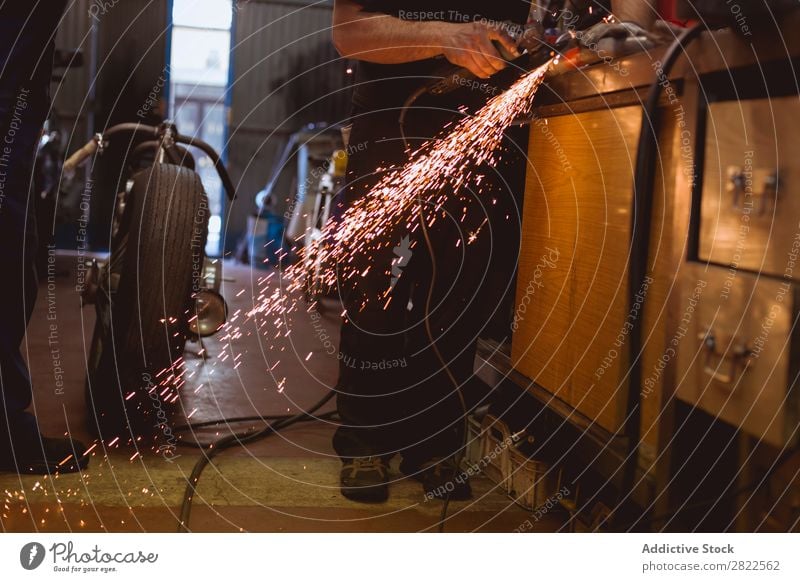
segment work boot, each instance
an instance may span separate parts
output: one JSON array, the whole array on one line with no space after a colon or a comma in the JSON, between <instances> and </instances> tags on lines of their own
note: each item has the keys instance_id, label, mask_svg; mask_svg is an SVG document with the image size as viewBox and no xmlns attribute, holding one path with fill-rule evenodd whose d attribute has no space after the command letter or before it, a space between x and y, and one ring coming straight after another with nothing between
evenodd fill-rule
<instances>
[{"instance_id":1,"label":"work boot","mask_svg":"<svg viewBox=\"0 0 800 582\"><path fill-rule=\"evenodd\" d=\"M85 455L86 447L82 442L68 438L52 438L40 436L39 439L33 439L29 442L22 443L15 447L14 455L7 449L0 453L0 471L8 471L24 474L49 475L59 473L72 473L84 469L88 466L89 458Z\"/></svg>"},{"instance_id":2,"label":"work boot","mask_svg":"<svg viewBox=\"0 0 800 582\"><path fill-rule=\"evenodd\" d=\"M354 458L343 462L340 474L340 488L343 496L354 501L372 503L384 502L388 497L387 473L389 468L381 457L371 456Z\"/></svg>"},{"instance_id":3,"label":"work boot","mask_svg":"<svg viewBox=\"0 0 800 582\"><path fill-rule=\"evenodd\" d=\"M472 496L471 488L468 475L459 469L451 456L445 459L437 458L422 465L419 470L413 472L413 478L421 482L424 489L426 498L448 499L456 501L469 500Z\"/></svg>"}]
</instances>

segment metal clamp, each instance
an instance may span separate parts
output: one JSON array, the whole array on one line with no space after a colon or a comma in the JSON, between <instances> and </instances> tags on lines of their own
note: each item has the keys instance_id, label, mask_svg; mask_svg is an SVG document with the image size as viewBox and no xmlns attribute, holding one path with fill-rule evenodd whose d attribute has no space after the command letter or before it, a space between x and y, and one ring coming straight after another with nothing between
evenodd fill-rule
<instances>
[{"instance_id":1,"label":"metal clamp","mask_svg":"<svg viewBox=\"0 0 800 582\"><path fill-rule=\"evenodd\" d=\"M737 210L744 210L744 201L748 196L754 199L755 216L764 216L769 206L769 202L777 203L779 176L777 170L767 169L751 169L746 172L739 166L729 166L728 171L729 182L727 188L732 194L732 207ZM760 189L755 188L760 182Z\"/></svg>"}]
</instances>

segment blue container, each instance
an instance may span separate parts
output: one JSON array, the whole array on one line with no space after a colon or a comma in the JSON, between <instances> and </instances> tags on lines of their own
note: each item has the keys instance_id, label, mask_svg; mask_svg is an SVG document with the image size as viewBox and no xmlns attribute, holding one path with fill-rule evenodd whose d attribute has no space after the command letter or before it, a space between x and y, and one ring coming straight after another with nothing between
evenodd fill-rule
<instances>
[{"instance_id":1,"label":"blue container","mask_svg":"<svg viewBox=\"0 0 800 582\"><path fill-rule=\"evenodd\" d=\"M269 213L262 213L262 216L251 216L248 220L248 251L251 267L258 268L265 268L282 263L280 257L286 256L287 250L284 246L284 231L285 227L283 217Z\"/></svg>"}]
</instances>

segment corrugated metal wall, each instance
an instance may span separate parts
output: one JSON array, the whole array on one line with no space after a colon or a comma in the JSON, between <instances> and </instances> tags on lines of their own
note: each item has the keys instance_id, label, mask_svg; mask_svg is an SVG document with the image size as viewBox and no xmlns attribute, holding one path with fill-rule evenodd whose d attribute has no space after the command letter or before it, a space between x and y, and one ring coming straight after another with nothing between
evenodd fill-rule
<instances>
[{"instance_id":1,"label":"corrugated metal wall","mask_svg":"<svg viewBox=\"0 0 800 582\"><path fill-rule=\"evenodd\" d=\"M136 113L148 99L148 95L165 72L169 36L168 19L169 0L118 0L108 11L100 16L99 29L97 80L97 104L98 124L128 122L136 119ZM113 3L106 1L107 6Z\"/></svg>"},{"instance_id":2,"label":"corrugated metal wall","mask_svg":"<svg viewBox=\"0 0 800 582\"><path fill-rule=\"evenodd\" d=\"M274 159L290 133L309 122L336 122L346 116L350 103L348 63L338 57L331 40L332 1L312 2L304 0L251 0L237 5L232 43L234 69L231 102L228 164L239 193L239 199L227 212L225 247L231 250L246 229L247 216L255 210L253 197L267 182ZM139 104L163 71L166 49L165 25L167 0L120 0L116 3L99 3L95 0L71 0L57 37L57 47L67 49L82 48L86 66L69 72L62 84L54 88L54 103L66 124L74 125L69 151L79 148L91 132L91 115L97 110L97 126L102 126L110 116L114 122L128 121L135 112L127 103ZM97 99L93 102L89 96L93 43L91 31L93 24L97 28L98 74ZM290 183L284 180L280 197L289 196ZM108 208L97 208L98 221L108 212ZM107 12L95 12L103 5L108 6Z\"/></svg>"},{"instance_id":3,"label":"corrugated metal wall","mask_svg":"<svg viewBox=\"0 0 800 582\"><path fill-rule=\"evenodd\" d=\"M62 121L63 127L72 133L71 137L70 150L76 149L90 137L91 129L88 124L92 108L87 96L90 84L90 64L93 57L93 45L91 25L92 20L89 11L91 0L72 0L68 5L56 38L56 48L64 50L80 49L83 53L84 67L68 70L61 83L52 87L54 105Z\"/></svg>"},{"instance_id":4,"label":"corrugated metal wall","mask_svg":"<svg viewBox=\"0 0 800 582\"><path fill-rule=\"evenodd\" d=\"M92 23L98 30L97 51L96 96L94 106L96 130L119 123L137 121L137 113L143 106L165 72L169 34L168 21L169 0L96 0L89 7L93 10ZM127 145L122 141L111 141L103 156L103 162L95 171L95 194L92 198L90 237L94 248L107 248L115 197L108 194L118 192L121 187L120 181Z\"/></svg>"},{"instance_id":5,"label":"corrugated metal wall","mask_svg":"<svg viewBox=\"0 0 800 582\"><path fill-rule=\"evenodd\" d=\"M228 154L229 166L239 194L239 200L229 209L225 247L230 250L245 231L247 217L255 210L253 197L267 182L274 159L290 133L310 122L336 123L347 115L350 101L348 63L339 57L331 43L332 2L253 1L239 5L236 13L235 38L233 42L234 84L232 88L230 137ZM290 196L289 183L279 184L279 199Z\"/></svg>"},{"instance_id":6,"label":"corrugated metal wall","mask_svg":"<svg viewBox=\"0 0 800 582\"><path fill-rule=\"evenodd\" d=\"M166 48L168 32L166 27L168 0L69 0L56 39L57 48L67 50L81 49L84 56L84 67L68 70L61 83L52 87L54 105L65 126L74 123L75 129L70 150L77 148L91 135L90 121L98 108L107 116L115 113L126 121L137 111L130 106L141 104L163 71L166 61ZM97 78L93 87L92 64L97 61ZM98 123L102 124L106 120L98 118ZM95 102L93 91L98 94Z\"/></svg>"}]
</instances>

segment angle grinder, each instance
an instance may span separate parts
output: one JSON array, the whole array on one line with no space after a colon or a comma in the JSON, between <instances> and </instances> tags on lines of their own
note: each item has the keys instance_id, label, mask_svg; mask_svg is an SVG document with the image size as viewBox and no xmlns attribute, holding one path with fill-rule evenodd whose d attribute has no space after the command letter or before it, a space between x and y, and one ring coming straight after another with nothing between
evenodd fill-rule
<instances>
[{"instance_id":1,"label":"angle grinder","mask_svg":"<svg viewBox=\"0 0 800 582\"><path fill-rule=\"evenodd\" d=\"M537 28L535 41L528 40L522 54L518 56L512 55L505 47L495 40L491 41L508 66L491 77L494 84L510 86L516 78L544 64L552 57L564 52L574 40L573 36L566 34L559 37L550 36L546 37ZM477 77L469 69L448 64L432 75L436 78L431 82L423 86L414 99L425 93L433 95L444 95L464 86L470 81L476 81ZM523 43L526 37L530 38L532 29L528 28L521 36Z\"/></svg>"}]
</instances>

